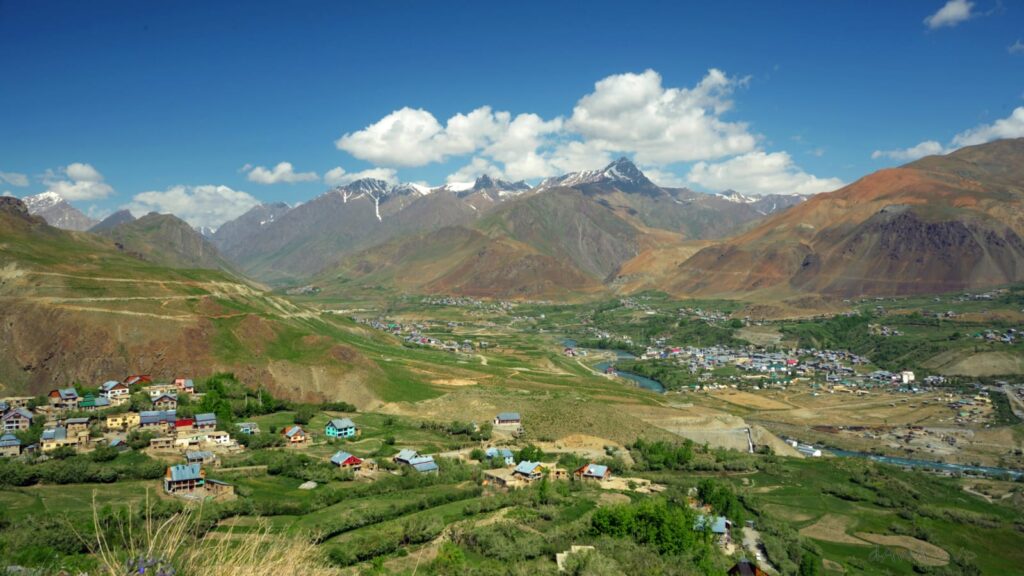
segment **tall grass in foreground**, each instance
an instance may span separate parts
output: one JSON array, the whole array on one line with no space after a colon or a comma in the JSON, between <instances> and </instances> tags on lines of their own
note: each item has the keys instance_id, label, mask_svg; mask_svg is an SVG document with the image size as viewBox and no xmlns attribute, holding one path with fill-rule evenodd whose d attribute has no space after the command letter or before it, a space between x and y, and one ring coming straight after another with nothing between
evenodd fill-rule
<instances>
[{"instance_id":1,"label":"tall grass in foreground","mask_svg":"<svg viewBox=\"0 0 1024 576\"><path fill-rule=\"evenodd\" d=\"M312 539L272 534L267 523L261 523L255 530L237 534L233 532L203 532L200 528L201 508L187 508L166 518L154 518L148 494L141 518L129 505L128 512L112 523L103 522L94 498L92 505L95 540L87 542L99 561L99 576L324 576L338 574L337 569L332 569L317 549Z\"/></svg>"}]
</instances>

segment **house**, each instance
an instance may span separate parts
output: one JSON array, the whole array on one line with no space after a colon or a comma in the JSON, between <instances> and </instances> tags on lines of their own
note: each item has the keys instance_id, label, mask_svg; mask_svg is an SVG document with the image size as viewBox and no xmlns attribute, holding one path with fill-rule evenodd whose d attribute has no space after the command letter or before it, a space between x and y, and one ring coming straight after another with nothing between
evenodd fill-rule
<instances>
[{"instance_id":1,"label":"house","mask_svg":"<svg viewBox=\"0 0 1024 576\"><path fill-rule=\"evenodd\" d=\"M198 430L215 430L217 427L217 419L215 413L205 413L201 414L197 414L194 419L195 421L195 428Z\"/></svg>"},{"instance_id":2,"label":"house","mask_svg":"<svg viewBox=\"0 0 1024 576\"><path fill-rule=\"evenodd\" d=\"M488 459L493 460L498 459L504 462L505 466L513 466L515 463L515 458L513 452L507 448L497 448L491 447L486 450L485 454Z\"/></svg>"},{"instance_id":3,"label":"house","mask_svg":"<svg viewBox=\"0 0 1024 576\"><path fill-rule=\"evenodd\" d=\"M124 384L131 386L137 384L143 384L152 383L152 378L148 375L141 374L143 375L133 375L129 376L124 380Z\"/></svg>"},{"instance_id":4,"label":"house","mask_svg":"<svg viewBox=\"0 0 1024 576\"><path fill-rule=\"evenodd\" d=\"M215 466L219 465L219 458L212 451L187 451L185 454L186 462L190 464L202 464L204 465Z\"/></svg>"},{"instance_id":5,"label":"house","mask_svg":"<svg viewBox=\"0 0 1024 576\"><path fill-rule=\"evenodd\" d=\"M0 410L4 411L15 408L28 408L30 402L35 398L30 396L18 397L12 396L0 399ZM4 408L5 404L7 408Z\"/></svg>"},{"instance_id":6,"label":"house","mask_svg":"<svg viewBox=\"0 0 1024 576\"><path fill-rule=\"evenodd\" d=\"M742 559L727 572L728 576L768 576L766 572L762 570L748 560Z\"/></svg>"},{"instance_id":7,"label":"house","mask_svg":"<svg viewBox=\"0 0 1024 576\"><path fill-rule=\"evenodd\" d=\"M165 394L173 396L177 394L177 388L171 384L155 384L143 387L143 391L147 393L151 400L155 399Z\"/></svg>"},{"instance_id":8,"label":"house","mask_svg":"<svg viewBox=\"0 0 1024 576\"><path fill-rule=\"evenodd\" d=\"M80 399L78 409L81 411L92 411L105 409L111 407L111 403L108 398L101 396L97 398L90 393L88 393Z\"/></svg>"},{"instance_id":9,"label":"house","mask_svg":"<svg viewBox=\"0 0 1024 576\"><path fill-rule=\"evenodd\" d=\"M180 418L175 420L174 424L175 432L179 434L192 432L195 428L195 423L193 419L189 418Z\"/></svg>"},{"instance_id":10,"label":"house","mask_svg":"<svg viewBox=\"0 0 1024 576\"><path fill-rule=\"evenodd\" d=\"M392 460L396 463L408 465L412 462L411 461L419 456L415 450L408 449L404 449L399 451L399 453Z\"/></svg>"},{"instance_id":11,"label":"house","mask_svg":"<svg viewBox=\"0 0 1024 576\"><path fill-rule=\"evenodd\" d=\"M68 444L68 439L67 430L61 426L44 430L40 438L40 442L43 452L48 452Z\"/></svg>"},{"instance_id":12,"label":"house","mask_svg":"<svg viewBox=\"0 0 1024 576\"><path fill-rule=\"evenodd\" d=\"M521 488L527 484L522 478L514 475L512 470L505 468L499 468L484 471L483 485L504 489L510 489Z\"/></svg>"},{"instance_id":13,"label":"house","mask_svg":"<svg viewBox=\"0 0 1024 576\"><path fill-rule=\"evenodd\" d=\"M105 425L107 430L130 430L140 426L140 414L135 412L124 412L126 413L112 414L107 415Z\"/></svg>"},{"instance_id":14,"label":"house","mask_svg":"<svg viewBox=\"0 0 1024 576\"><path fill-rule=\"evenodd\" d=\"M223 495L235 495L235 488L232 484L222 481L214 479L207 479L205 482L205 487L208 493L215 497Z\"/></svg>"},{"instance_id":15,"label":"house","mask_svg":"<svg viewBox=\"0 0 1024 576\"><path fill-rule=\"evenodd\" d=\"M244 422L236 424L237 429L240 434L251 435L259 434L260 430L258 424L253 422Z\"/></svg>"},{"instance_id":16,"label":"house","mask_svg":"<svg viewBox=\"0 0 1024 576\"><path fill-rule=\"evenodd\" d=\"M168 436L161 436L163 437L152 438L150 441L150 448L158 450L169 450L175 448L175 439Z\"/></svg>"},{"instance_id":17,"label":"house","mask_svg":"<svg viewBox=\"0 0 1024 576\"><path fill-rule=\"evenodd\" d=\"M358 429L352 420L348 418L336 419L329 420L325 428L325 434L330 438L355 438L358 434Z\"/></svg>"},{"instance_id":18,"label":"house","mask_svg":"<svg viewBox=\"0 0 1024 576\"><path fill-rule=\"evenodd\" d=\"M77 409L79 401L79 397L75 388L71 387L70 388L56 389L51 391L48 395L49 404L55 410L73 410Z\"/></svg>"},{"instance_id":19,"label":"house","mask_svg":"<svg viewBox=\"0 0 1024 576\"><path fill-rule=\"evenodd\" d=\"M502 412L497 415L494 420L494 426L519 426L521 423L521 418L519 412Z\"/></svg>"},{"instance_id":20,"label":"house","mask_svg":"<svg viewBox=\"0 0 1024 576\"><path fill-rule=\"evenodd\" d=\"M177 405L177 401L176 397L170 394L165 393L151 399L154 410L176 410Z\"/></svg>"},{"instance_id":21,"label":"house","mask_svg":"<svg viewBox=\"0 0 1024 576\"><path fill-rule=\"evenodd\" d=\"M205 438L205 442L218 446L228 446L232 445L233 441L228 432L222 431L211 431L206 433Z\"/></svg>"},{"instance_id":22,"label":"house","mask_svg":"<svg viewBox=\"0 0 1024 576\"><path fill-rule=\"evenodd\" d=\"M9 433L7 433L0 436L0 457L15 457L20 454L21 446L21 442L17 437Z\"/></svg>"},{"instance_id":23,"label":"house","mask_svg":"<svg viewBox=\"0 0 1024 576\"><path fill-rule=\"evenodd\" d=\"M128 385L117 381L108 381L100 386L99 394L110 401L111 405L120 405L130 399L130 389Z\"/></svg>"},{"instance_id":24,"label":"house","mask_svg":"<svg viewBox=\"0 0 1024 576\"><path fill-rule=\"evenodd\" d=\"M173 382L173 384L180 393L191 394L195 394L195 387L192 379L176 378Z\"/></svg>"},{"instance_id":25,"label":"house","mask_svg":"<svg viewBox=\"0 0 1024 576\"><path fill-rule=\"evenodd\" d=\"M307 437L306 433L299 424L284 428L283 434L288 442L292 445L306 443Z\"/></svg>"},{"instance_id":26,"label":"house","mask_svg":"<svg viewBox=\"0 0 1024 576\"><path fill-rule=\"evenodd\" d=\"M205 472L202 468L201 464L195 463L196 464L175 465L167 467L164 480L164 488L167 493L173 494L183 492L192 492L199 488L203 487L205 483Z\"/></svg>"},{"instance_id":27,"label":"house","mask_svg":"<svg viewBox=\"0 0 1024 576\"><path fill-rule=\"evenodd\" d=\"M702 531L708 528L719 539L724 542L727 542L729 538L729 532L732 527L732 522L723 516L718 516L713 518L704 515L700 515L695 518L694 527L694 531Z\"/></svg>"},{"instance_id":28,"label":"house","mask_svg":"<svg viewBox=\"0 0 1024 576\"><path fill-rule=\"evenodd\" d=\"M574 472L574 477L581 480L590 480L603 481L608 480L611 476L611 472L607 466L590 463L581 467Z\"/></svg>"},{"instance_id":29,"label":"house","mask_svg":"<svg viewBox=\"0 0 1024 576\"><path fill-rule=\"evenodd\" d=\"M140 429L148 429L158 431L168 432L172 430L177 419L175 410L167 411L143 411L139 413L140 420L139 425Z\"/></svg>"},{"instance_id":30,"label":"house","mask_svg":"<svg viewBox=\"0 0 1024 576\"><path fill-rule=\"evenodd\" d=\"M418 456L409 461L409 465L418 473L438 473L439 468L432 456L426 455L428 456Z\"/></svg>"},{"instance_id":31,"label":"house","mask_svg":"<svg viewBox=\"0 0 1024 576\"><path fill-rule=\"evenodd\" d=\"M90 420L88 417L83 417L79 418L70 418L65 421L65 427L70 435L76 435L82 432L88 432Z\"/></svg>"},{"instance_id":32,"label":"house","mask_svg":"<svg viewBox=\"0 0 1024 576\"><path fill-rule=\"evenodd\" d=\"M340 468L349 468L355 471L359 471L361 469L362 461L361 459L345 451L337 451L331 458L331 463L334 464Z\"/></svg>"},{"instance_id":33,"label":"house","mask_svg":"<svg viewBox=\"0 0 1024 576\"><path fill-rule=\"evenodd\" d=\"M545 472L545 468L540 462L522 461L514 468L513 475L518 476L528 481L533 481L542 478Z\"/></svg>"},{"instance_id":34,"label":"house","mask_svg":"<svg viewBox=\"0 0 1024 576\"><path fill-rule=\"evenodd\" d=\"M25 408L14 408L5 412L1 419L3 432L9 432L28 429L31 425L33 416L32 412Z\"/></svg>"}]
</instances>

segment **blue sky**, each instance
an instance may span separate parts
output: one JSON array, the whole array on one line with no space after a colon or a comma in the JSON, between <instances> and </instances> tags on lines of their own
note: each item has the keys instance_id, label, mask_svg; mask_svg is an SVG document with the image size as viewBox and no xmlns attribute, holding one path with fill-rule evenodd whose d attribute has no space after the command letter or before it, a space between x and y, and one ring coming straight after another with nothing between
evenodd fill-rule
<instances>
[{"instance_id":1,"label":"blue sky","mask_svg":"<svg viewBox=\"0 0 1024 576\"><path fill-rule=\"evenodd\" d=\"M22 196L53 189L96 216L122 206L175 212L196 224L216 225L257 201L300 202L361 174L434 184L484 173L532 181L570 169L595 168L619 154L633 158L660 183L713 191L731 187L748 193L821 191L917 156L1000 137L1024 135L1024 5L991 1L849 2L616 3L518 2L269 3L249 2L67 2L0 1L0 191Z\"/></svg>"}]
</instances>

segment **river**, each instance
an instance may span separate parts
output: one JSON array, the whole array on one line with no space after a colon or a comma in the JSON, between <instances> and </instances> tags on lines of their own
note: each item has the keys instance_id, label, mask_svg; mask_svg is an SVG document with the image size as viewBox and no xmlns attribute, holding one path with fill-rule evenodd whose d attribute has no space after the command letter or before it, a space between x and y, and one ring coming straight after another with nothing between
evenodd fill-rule
<instances>
[{"instance_id":1,"label":"river","mask_svg":"<svg viewBox=\"0 0 1024 576\"><path fill-rule=\"evenodd\" d=\"M950 472L969 472L991 476L999 476L1008 475L1016 479L1024 476L1024 472L1004 468L953 464L934 461L912 459L899 457L885 456L861 452L836 449L828 449L837 456L863 458L899 466L919 468L925 468Z\"/></svg>"},{"instance_id":2,"label":"river","mask_svg":"<svg viewBox=\"0 0 1024 576\"><path fill-rule=\"evenodd\" d=\"M666 389L662 384L654 380L641 375L629 372L617 370L616 374L637 384L639 387L659 393L665 393ZM618 360L628 360L637 358L634 355L626 351L613 349L604 351L614 352ZM603 372L614 363L606 361L595 365L593 369ZM563 345L570 348L577 348L577 341L569 338L563 339Z\"/></svg>"}]
</instances>

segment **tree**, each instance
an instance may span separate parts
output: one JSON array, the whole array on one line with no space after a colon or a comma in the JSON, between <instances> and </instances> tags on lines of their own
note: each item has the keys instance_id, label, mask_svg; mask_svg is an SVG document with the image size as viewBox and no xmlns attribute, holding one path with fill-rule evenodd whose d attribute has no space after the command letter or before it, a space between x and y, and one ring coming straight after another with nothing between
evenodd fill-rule
<instances>
[{"instance_id":1,"label":"tree","mask_svg":"<svg viewBox=\"0 0 1024 576\"><path fill-rule=\"evenodd\" d=\"M812 554L804 552L802 558L799 570L799 576L817 576L820 572L820 562L818 558Z\"/></svg>"}]
</instances>

